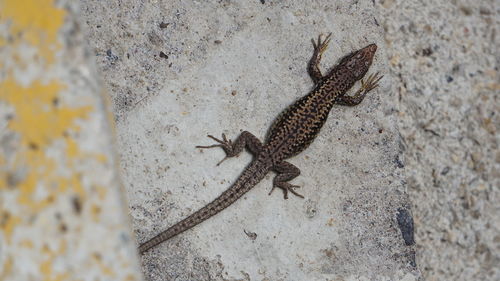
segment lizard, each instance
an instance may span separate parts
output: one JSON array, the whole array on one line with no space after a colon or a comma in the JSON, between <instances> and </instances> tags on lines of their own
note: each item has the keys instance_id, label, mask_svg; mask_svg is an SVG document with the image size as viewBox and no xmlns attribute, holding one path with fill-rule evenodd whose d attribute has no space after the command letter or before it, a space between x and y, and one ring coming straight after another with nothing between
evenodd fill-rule
<instances>
[{"instance_id":1,"label":"lizard","mask_svg":"<svg viewBox=\"0 0 500 281\"><path fill-rule=\"evenodd\" d=\"M319 67L322 55L327 48L331 38L331 33L324 37L321 33L316 40L311 39L313 46L313 54L307 66L308 73L315 85L313 89L308 94L297 100L282 112L276 119L269 129L265 143L248 131L244 131L233 141L227 139L224 133L221 139L207 135L217 143L209 146L195 146L200 149L219 147L223 149L226 155L216 166L228 158L237 156L245 148L254 156L252 161L244 170L236 181L217 198L189 216L139 246L139 250L141 254L153 247L195 226L213 216L229 206L260 182L271 170L278 174L273 178L273 185L269 194L276 188L282 189L286 200L289 192L301 198L304 197L295 190L298 186L290 184L289 181L300 175L300 169L285 160L298 154L307 148L313 141L326 121L330 111L334 105L354 106L360 104L368 92L376 88L381 78L379 72L369 75L365 83L363 78L371 65L377 48L377 44L370 44L342 58L339 63L324 76ZM361 87L352 95L346 94L354 84L361 79Z\"/></svg>"}]
</instances>

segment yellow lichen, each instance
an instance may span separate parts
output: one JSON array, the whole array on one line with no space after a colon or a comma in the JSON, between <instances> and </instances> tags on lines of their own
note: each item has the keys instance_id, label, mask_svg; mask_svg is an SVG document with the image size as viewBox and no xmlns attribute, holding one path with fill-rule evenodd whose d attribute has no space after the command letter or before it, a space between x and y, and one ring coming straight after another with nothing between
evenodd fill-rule
<instances>
[{"instance_id":1,"label":"yellow lichen","mask_svg":"<svg viewBox=\"0 0 500 281\"><path fill-rule=\"evenodd\" d=\"M0 20L10 22L10 34L14 35L12 38L13 42L9 43L15 46L25 42L37 47L40 57L44 58L49 65L54 61L54 51L60 48L60 44L57 37L59 29L64 22L64 18L66 13L63 9L54 6L54 0L18 0L14 1L0 0ZM6 40L0 40L1 45L4 45Z\"/></svg>"}]
</instances>

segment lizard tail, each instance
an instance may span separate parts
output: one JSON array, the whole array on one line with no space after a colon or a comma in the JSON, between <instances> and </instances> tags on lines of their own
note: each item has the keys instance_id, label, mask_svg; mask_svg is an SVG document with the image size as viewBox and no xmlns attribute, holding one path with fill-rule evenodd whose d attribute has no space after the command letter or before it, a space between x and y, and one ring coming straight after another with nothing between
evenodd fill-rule
<instances>
[{"instance_id":1,"label":"lizard tail","mask_svg":"<svg viewBox=\"0 0 500 281\"><path fill-rule=\"evenodd\" d=\"M151 239L143 243L139 247L139 251L141 254L153 247L193 227L221 211L233 203L247 192L263 179L270 169L266 164L256 159L243 171L241 175L232 186L225 191L217 198L186 218L160 233Z\"/></svg>"}]
</instances>

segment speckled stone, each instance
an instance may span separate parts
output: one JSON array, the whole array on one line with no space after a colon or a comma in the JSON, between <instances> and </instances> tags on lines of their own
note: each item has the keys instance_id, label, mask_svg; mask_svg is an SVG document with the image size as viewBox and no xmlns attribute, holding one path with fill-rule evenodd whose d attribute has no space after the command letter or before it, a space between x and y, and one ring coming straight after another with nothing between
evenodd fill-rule
<instances>
[{"instance_id":1,"label":"speckled stone","mask_svg":"<svg viewBox=\"0 0 500 281\"><path fill-rule=\"evenodd\" d=\"M426 280L500 280L500 254L498 250L500 237L500 215L498 207L500 200L500 178L499 141L500 113L499 36L499 1L482 0L441 1L435 0L407 1L385 0L376 5L382 17L391 75L395 78L392 90L396 93L395 106L399 114L398 123L406 148L406 170L408 177L408 190L412 202L418 248L417 261Z\"/></svg>"}]
</instances>

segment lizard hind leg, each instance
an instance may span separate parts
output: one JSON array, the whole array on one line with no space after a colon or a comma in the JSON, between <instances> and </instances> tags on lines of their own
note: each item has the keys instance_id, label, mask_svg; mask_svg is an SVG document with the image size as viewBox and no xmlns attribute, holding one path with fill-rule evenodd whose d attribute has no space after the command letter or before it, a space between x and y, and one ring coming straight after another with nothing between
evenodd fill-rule
<instances>
[{"instance_id":1,"label":"lizard hind leg","mask_svg":"<svg viewBox=\"0 0 500 281\"><path fill-rule=\"evenodd\" d=\"M222 134L222 140L210 135L207 136L212 139L218 143L213 145L205 146L196 146L196 148L200 148L202 149L218 147L222 148L226 154L226 155L222 160L217 163L217 167L224 161L229 158L233 157L238 156L245 147L254 155L256 155L260 153L262 149L263 145L261 141L255 136L248 131L244 131L239 135L237 139L233 142L227 139L225 134Z\"/></svg>"},{"instance_id":2,"label":"lizard hind leg","mask_svg":"<svg viewBox=\"0 0 500 281\"><path fill-rule=\"evenodd\" d=\"M282 189L284 193L284 199L288 199L288 191L295 195L301 198L305 197L295 191L296 188L299 188L299 186L290 184L289 181L300 175L300 169L288 162L283 161L273 167L273 169L277 174L273 181L273 186L269 194L270 195L276 187Z\"/></svg>"}]
</instances>

